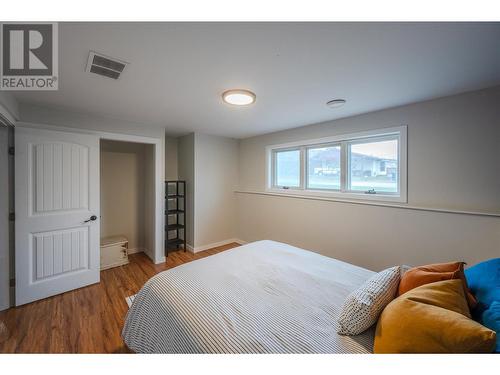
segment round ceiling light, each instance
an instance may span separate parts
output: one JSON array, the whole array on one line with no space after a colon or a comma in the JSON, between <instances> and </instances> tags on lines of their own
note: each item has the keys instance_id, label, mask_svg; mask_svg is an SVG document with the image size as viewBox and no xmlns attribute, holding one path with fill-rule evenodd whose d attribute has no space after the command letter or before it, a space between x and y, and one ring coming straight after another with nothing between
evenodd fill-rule
<instances>
[{"instance_id":1,"label":"round ceiling light","mask_svg":"<svg viewBox=\"0 0 500 375\"><path fill-rule=\"evenodd\" d=\"M252 92L248 90L240 89L235 89L233 90L228 90L223 93L222 98L225 103L237 106L244 106L252 104L256 101L256 95Z\"/></svg>"},{"instance_id":2,"label":"round ceiling light","mask_svg":"<svg viewBox=\"0 0 500 375\"><path fill-rule=\"evenodd\" d=\"M337 108L343 106L346 102L346 100L342 99L335 99L327 102L326 105L331 108Z\"/></svg>"}]
</instances>

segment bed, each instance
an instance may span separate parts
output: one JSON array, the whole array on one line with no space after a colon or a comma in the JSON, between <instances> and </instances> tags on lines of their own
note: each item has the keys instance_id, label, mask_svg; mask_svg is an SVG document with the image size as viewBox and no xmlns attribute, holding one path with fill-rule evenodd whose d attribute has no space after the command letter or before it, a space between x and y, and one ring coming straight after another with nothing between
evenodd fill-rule
<instances>
[{"instance_id":1,"label":"bed","mask_svg":"<svg viewBox=\"0 0 500 375\"><path fill-rule=\"evenodd\" d=\"M252 243L170 269L156 275L148 281L137 295L127 315L122 335L127 346L136 353L371 353L373 346L373 328L358 336L338 336L336 317L346 296L375 273L369 270L282 243L266 240Z\"/></svg>"}]
</instances>

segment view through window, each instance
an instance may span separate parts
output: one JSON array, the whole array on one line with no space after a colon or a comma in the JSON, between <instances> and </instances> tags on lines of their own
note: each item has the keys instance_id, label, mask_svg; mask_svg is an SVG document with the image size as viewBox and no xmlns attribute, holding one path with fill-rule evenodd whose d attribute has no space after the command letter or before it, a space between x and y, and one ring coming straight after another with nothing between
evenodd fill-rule
<instances>
[{"instance_id":1,"label":"view through window","mask_svg":"<svg viewBox=\"0 0 500 375\"><path fill-rule=\"evenodd\" d=\"M300 150L286 150L276 152L275 160L276 160L275 166L276 174L276 185L284 187L300 187Z\"/></svg>"},{"instance_id":2,"label":"view through window","mask_svg":"<svg viewBox=\"0 0 500 375\"><path fill-rule=\"evenodd\" d=\"M341 172L340 153L340 145L335 146L321 147L312 147L307 149L307 169L308 173L307 180L307 187L310 189L327 189L340 190L340 176Z\"/></svg>"},{"instance_id":3,"label":"view through window","mask_svg":"<svg viewBox=\"0 0 500 375\"><path fill-rule=\"evenodd\" d=\"M349 144L349 189L355 191L367 191L371 190L377 192L398 192L398 142L396 138L389 140L378 141Z\"/></svg>"}]
</instances>

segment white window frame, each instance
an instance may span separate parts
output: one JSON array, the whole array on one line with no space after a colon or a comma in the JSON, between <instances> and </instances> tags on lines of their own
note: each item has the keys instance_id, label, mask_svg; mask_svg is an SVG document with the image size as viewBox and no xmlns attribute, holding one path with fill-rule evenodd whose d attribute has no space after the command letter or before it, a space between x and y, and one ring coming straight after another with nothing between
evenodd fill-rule
<instances>
[{"instance_id":1,"label":"white window frame","mask_svg":"<svg viewBox=\"0 0 500 375\"><path fill-rule=\"evenodd\" d=\"M266 146L266 191L272 193L290 195L321 197L351 200L383 201L407 203L407 126L394 127L340 135L330 137ZM388 139L398 139L398 193L377 192L373 194L368 194L360 191L348 190L349 183L348 158L348 145L357 142ZM341 163L340 190L314 189L307 188L308 173L307 168L307 149L314 147L325 147L339 145L341 149ZM300 165L300 187L287 187L273 185L275 178L275 152L287 150L301 150Z\"/></svg>"}]
</instances>

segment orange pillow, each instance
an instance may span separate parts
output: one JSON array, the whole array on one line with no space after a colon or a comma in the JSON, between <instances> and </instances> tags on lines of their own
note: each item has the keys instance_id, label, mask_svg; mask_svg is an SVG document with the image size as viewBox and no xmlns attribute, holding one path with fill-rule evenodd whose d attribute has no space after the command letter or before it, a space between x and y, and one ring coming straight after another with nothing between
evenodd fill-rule
<instances>
[{"instance_id":1,"label":"orange pillow","mask_svg":"<svg viewBox=\"0 0 500 375\"><path fill-rule=\"evenodd\" d=\"M419 286L439 281L456 279L460 279L462 283L469 307L472 308L476 307L477 302L473 295L469 292L464 272L464 262L453 262L447 263L433 264L411 268L402 276L399 286L399 296Z\"/></svg>"},{"instance_id":2,"label":"orange pillow","mask_svg":"<svg viewBox=\"0 0 500 375\"><path fill-rule=\"evenodd\" d=\"M380 317L377 324L374 341L374 353L492 353L496 344L496 333L471 319L461 280L456 279L431 283L416 288L395 299L385 308Z\"/></svg>"}]
</instances>

